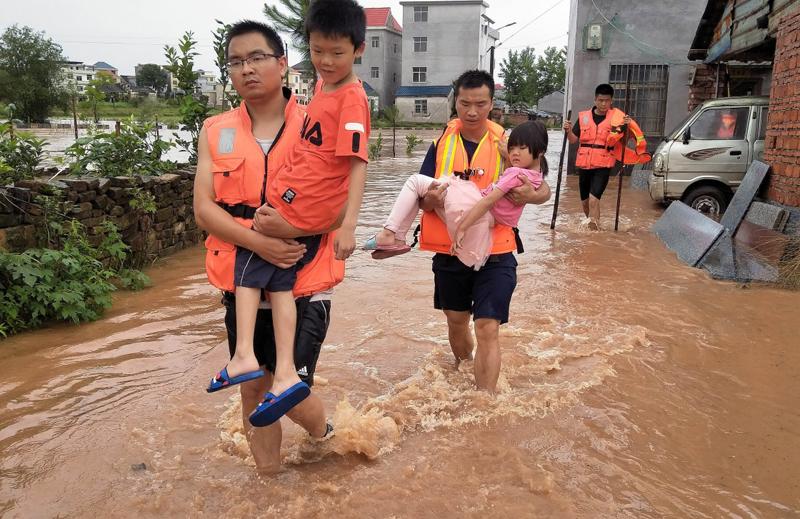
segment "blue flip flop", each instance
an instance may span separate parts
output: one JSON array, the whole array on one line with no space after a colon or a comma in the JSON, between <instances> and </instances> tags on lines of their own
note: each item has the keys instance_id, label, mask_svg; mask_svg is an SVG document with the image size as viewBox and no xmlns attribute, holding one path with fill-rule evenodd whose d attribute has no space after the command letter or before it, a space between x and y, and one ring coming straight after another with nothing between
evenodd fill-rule
<instances>
[{"instance_id":1,"label":"blue flip flop","mask_svg":"<svg viewBox=\"0 0 800 519\"><path fill-rule=\"evenodd\" d=\"M215 376L213 377L209 386L206 390L209 393L215 392L249 380L259 378L264 376L264 370L259 370L255 372L247 373L236 377L230 378L227 372L227 366Z\"/></svg>"},{"instance_id":2,"label":"blue flip flop","mask_svg":"<svg viewBox=\"0 0 800 519\"><path fill-rule=\"evenodd\" d=\"M262 427L270 425L278 420L295 406L301 402L311 394L309 386L303 382L299 382L276 397L273 393L268 393L249 418L250 423L256 427Z\"/></svg>"}]
</instances>

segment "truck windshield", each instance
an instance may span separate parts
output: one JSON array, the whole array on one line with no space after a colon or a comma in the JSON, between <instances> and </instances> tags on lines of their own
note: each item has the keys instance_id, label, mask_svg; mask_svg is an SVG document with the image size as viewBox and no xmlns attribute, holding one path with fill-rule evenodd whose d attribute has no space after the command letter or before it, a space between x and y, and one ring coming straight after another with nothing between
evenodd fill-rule
<instances>
[{"instance_id":1,"label":"truck windshield","mask_svg":"<svg viewBox=\"0 0 800 519\"><path fill-rule=\"evenodd\" d=\"M672 132L668 134L665 140L673 140L677 138L682 131L686 124L700 109L703 105L698 105L682 122L678 124Z\"/></svg>"}]
</instances>

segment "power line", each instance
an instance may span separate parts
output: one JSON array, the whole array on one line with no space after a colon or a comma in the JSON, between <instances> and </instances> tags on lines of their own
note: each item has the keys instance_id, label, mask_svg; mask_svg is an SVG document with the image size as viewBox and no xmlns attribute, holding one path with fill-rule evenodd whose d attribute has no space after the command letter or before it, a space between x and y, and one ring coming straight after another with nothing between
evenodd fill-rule
<instances>
[{"instance_id":1,"label":"power line","mask_svg":"<svg viewBox=\"0 0 800 519\"><path fill-rule=\"evenodd\" d=\"M495 46L497 47L506 42L533 23L553 9L565 0L560 0L554 4L549 8L536 17L510 36L501 42L500 42Z\"/></svg>"}]
</instances>

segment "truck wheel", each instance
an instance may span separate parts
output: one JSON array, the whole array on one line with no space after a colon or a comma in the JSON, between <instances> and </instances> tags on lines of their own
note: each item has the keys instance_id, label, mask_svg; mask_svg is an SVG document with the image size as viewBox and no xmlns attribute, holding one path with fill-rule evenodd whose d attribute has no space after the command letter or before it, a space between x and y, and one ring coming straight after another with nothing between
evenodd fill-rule
<instances>
[{"instance_id":1,"label":"truck wheel","mask_svg":"<svg viewBox=\"0 0 800 519\"><path fill-rule=\"evenodd\" d=\"M696 210L705 214L718 215L722 214L726 210L728 202L726 195L721 189L713 186L699 186L689 191L683 198L684 203Z\"/></svg>"}]
</instances>

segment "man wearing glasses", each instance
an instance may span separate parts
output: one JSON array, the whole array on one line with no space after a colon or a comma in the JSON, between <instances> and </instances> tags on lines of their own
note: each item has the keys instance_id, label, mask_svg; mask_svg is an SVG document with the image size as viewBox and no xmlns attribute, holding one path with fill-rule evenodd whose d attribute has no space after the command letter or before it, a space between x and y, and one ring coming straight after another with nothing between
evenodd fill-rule
<instances>
[{"instance_id":1,"label":"man wearing glasses","mask_svg":"<svg viewBox=\"0 0 800 519\"><path fill-rule=\"evenodd\" d=\"M210 234L207 242L207 270L210 282L222 290L230 353L234 354L236 342L236 302L234 294L234 266L237 246L245 248L280 268L292 267L304 254L306 247L293 240L262 235L252 228L256 208L265 203L266 184L283 163L300 136L304 115L291 92L281 86L287 63L281 39L273 29L259 22L243 21L233 25L227 36L226 51L232 84L243 100L240 107L207 120L199 137L197 174L195 181L194 208L198 224ZM333 242L329 234L324 234L315 258L300 271L293 291L297 300L297 330L295 348L295 362L300 379L312 387L315 366L330 320L330 299L332 287L343 279L344 263L334 259ZM266 473L276 472L280 468L281 422L266 427L252 428L248 418L272 387L276 356L271 310L265 301L258 310L254 339L254 351L259 365L265 368L266 375L240 384L244 428L258 471ZM286 415L316 438L322 438L330 432L321 400L313 393ZM341 224L341 216L333 226Z\"/></svg>"}]
</instances>

